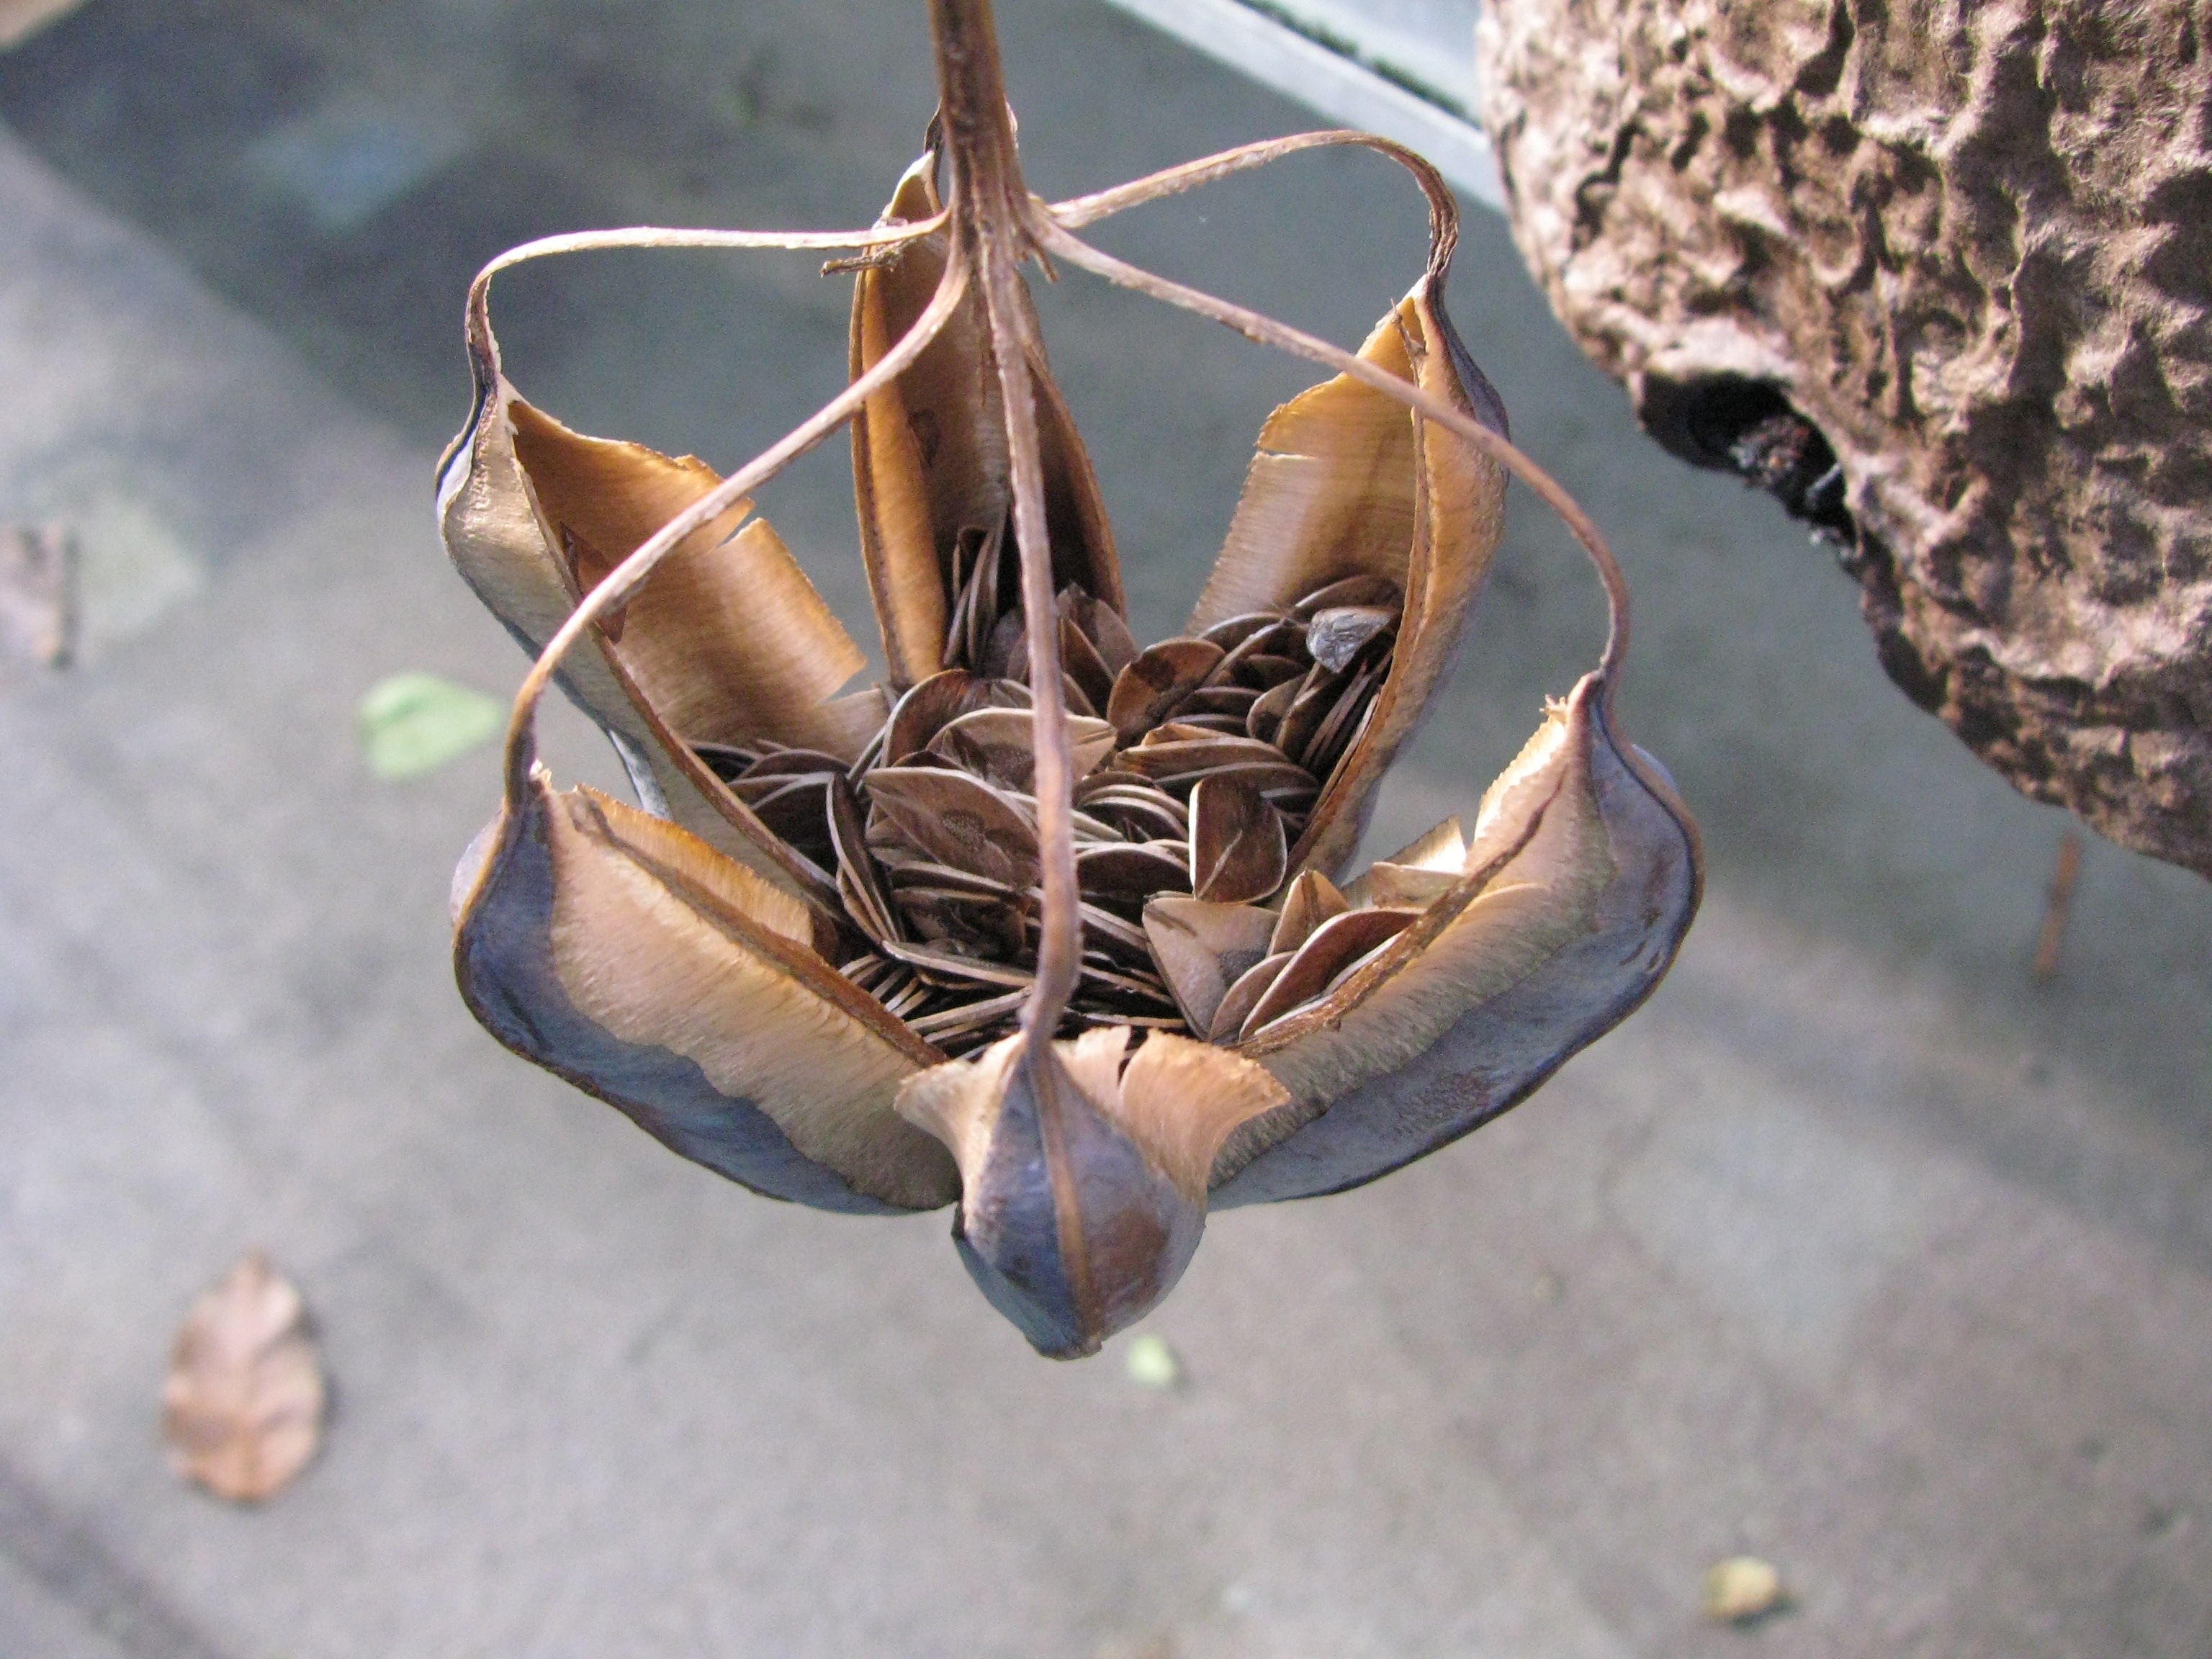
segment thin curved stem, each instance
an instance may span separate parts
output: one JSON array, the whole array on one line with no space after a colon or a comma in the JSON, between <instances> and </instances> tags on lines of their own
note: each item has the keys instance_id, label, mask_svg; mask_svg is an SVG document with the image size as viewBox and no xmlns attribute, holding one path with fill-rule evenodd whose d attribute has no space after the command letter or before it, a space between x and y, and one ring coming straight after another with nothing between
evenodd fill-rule
<instances>
[{"instance_id":1,"label":"thin curved stem","mask_svg":"<svg viewBox=\"0 0 2212 1659\"><path fill-rule=\"evenodd\" d=\"M491 350L487 299L492 278L501 272L537 259L580 252L650 248L809 250L880 249L911 241L941 228L946 216L941 212L927 220L905 224L877 226L866 230L793 233L647 227L562 234L538 239L504 251L483 266L470 285L466 313L469 344L481 356Z\"/></svg>"},{"instance_id":2,"label":"thin curved stem","mask_svg":"<svg viewBox=\"0 0 2212 1659\"><path fill-rule=\"evenodd\" d=\"M532 749L530 736L537 705L558 665L588 629L629 599L661 562L692 532L717 518L842 426L868 398L906 370L942 330L965 296L971 276L968 264L957 246L930 303L888 353L801 424L661 526L593 586L544 647L517 693L507 738L507 783L510 795L519 799L526 781Z\"/></svg>"},{"instance_id":3,"label":"thin curved stem","mask_svg":"<svg viewBox=\"0 0 2212 1659\"><path fill-rule=\"evenodd\" d=\"M1195 189L1242 172L1255 170L1292 155L1319 149L1347 147L1369 149L1397 162L1413 175L1428 199L1431 216L1433 251L1447 264L1456 241L1458 215L1456 201L1437 169L1417 152L1387 138L1355 130L1340 129L1311 131L1244 145L1176 166L1133 181L1054 204L1042 204L1054 222L1070 231L1132 208Z\"/></svg>"},{"instance_id":4,"label":"thin curved stem","mask_svg":"<svg viewBox=\"0 0 2212 1659\"><path fill-rule=\"evenodd\" d=\"M1030 357L1033 346L1019 293L1020 276L1012 258L994 258L981 285L996 354L1007 431L1015 530L1027 631L1033 714L1034 783L1043 897L1035 990L1024 1012L1024 1029L1033 1044L1050 1040L1077 984L1082 935L1073 844L1072 757L1068 738L1051 553Z\"/></svg>"},{"instance_id":5,"label":"thin curved stem","mask_svg":"<svg viewBox=\"0 0 2212 1659\"><path fill-rule=\"evenodd\" d=\"M828 250L884 246L913 240L942 227L943 213L924 221L853 230L816 232L757 232L699 228L640 227L553 234L521 244L503 252L485 266L479 277L537 258L576 252L631 248L716 248Z\"/></svg>"},{"instance_id":6,"label":"thin curved stem","mask_svg":"<svg viewBox=\"0 0 2212 1659\"><path fill-rule=\"evenodd\" d=\"M1038 213L1020 178L1015 131L1007 105L988 0L933 0L931 10L940 77L939 113L949 182L948 205L953 246L974 258L999 382L1030 662L1037 830L1042 901L1036 980L1022 1018L1030 1051L1050 1061L1047 1050L1079 975L1082 934L1073 851L1073 761L1067 733L1048 522L1032 362L1042 360L1042 343L1034 337L1020 265L1038 250L1030 222ZM1060 1182L1067 1172L1051 1084L1040 1083L1046 1154ZM1062 1226L1078 1225L1071 1200Z\"/></svg>"},{"instance_id":7,"label":"thin curved stem","mask_svg":"<svg viewBox=\"0 0 2212 1659\"><path fill-rule=\"evenodd\" d=\"M1048 222L1037 233L1050 250L1073 264L1122 286L1221 323L1257 342L1302 356L1361 381L1443 427L1519 477L1552 508L1588 553L1605 588L1608 604L1608 636L1597 669L1609 705L1628 644L1630 628L1629 598L1625 576L1600 530L1562 486L1513 443L1437 397L1328 342L1250 310L1118 260Z\"/></svg>"},{"instance_id":8,"label":"thin curved stem","mask_svg":"<svg viewBox=\"0 0 2212 1659\"><path fill-rule=\"evenodd\" d=\"M1041 454L1021 263L1040 251L1031 221L1042 219L1021 182L1014 131L1006 97L989 0L931 0L954 257L968 254L978 265L991 350L998 366L1030 655L1039 846L1044 896L1036 976L1024 1009L1021 1035L1037 1109L1037 1132L1052 1192L1060 1253L1088 1351L1097 1348L1099 1309L1066 1115L1066 1074L1052 1052L1051 1041L1079 970L1081 926L1073 867L1072 783Z\"/></svg>"}]
</instances>

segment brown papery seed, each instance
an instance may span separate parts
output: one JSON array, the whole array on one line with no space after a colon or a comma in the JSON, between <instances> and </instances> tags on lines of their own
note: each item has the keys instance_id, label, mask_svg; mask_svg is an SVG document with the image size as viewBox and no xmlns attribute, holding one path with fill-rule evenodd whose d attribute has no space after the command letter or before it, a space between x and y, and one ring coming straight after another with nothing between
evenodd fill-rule
<instances>
[{"instance_id":1,"label":"brown papery seed","mask_svg":"<svg viewBox=\"0 0 2212 1659\"><path fill-rule=\"evenodd\" d=\"M1276 743L1286 713L1299 693L1302 685L1298 680L1286 680L1259 696L1250 707L1246 720L1246 733L1257 740Z\"/></svg>"},{"instance_id":2,"label":"brown papery seed","mask_svg":"<svg viewBox=\"0 0 2212 1659\"><path fill-rule=\"evenodd\" d=\"M1292 615L1299 621L1309 621L1322 610L1344 606L1366 605L1387 608L1396 613L1402 606L1402 592L1396 584L1386 577L1360 574L1328 585L1310 593L1292 608Z\"/></svg>"},{"instance_id":3,"label":"brown papery seed","mask_svg":"<svg viewBox=\"0 0 2212 1659\"><path fill-rule=\"evenodd\" d=\"M1281 613L1271 611L1244 612L1225 618L1205 629L1200 637L1219 647L1225 652L1232 650L1251 635L1286 619Z\"/></svg>"},{"instance_id":4,"label":"brown papery seed","mask_svg":"<svg viewBox=\"0 0 2212 1659\"><path fill-rule=\"evenodd\" d=\"M1225 654L1220 647L1202 640L1174 639L1152 646L1139 654L1116 678L1105 715L1125 743L1133 743L1153 727L1190 692L1200 685Z\"/></svg>"},{"instance_id":5,"label":"brown papery seed","mask_svg":"<svg viewBox=\"0 0 2212 1659\"><path fill-rule=\"evenodd\" d=\"M1309 870L1300 872L1288 890L1278 923L1267 947L1270 953L1297 950L1321 924L1350 909L1350 902L1328 876L1319 871Z\"/></svg>"},{"instance_id":6,"label":"brown papery seed","mask_svg":"<svg viewBox=\"0 0 2212 1659\"><path fill-rule=\"evenodd\" d=\"M1281 816L1259 793L1235 781L1211 776L1197 784L1192 797L1190 840L1192 889L1196 898L1212 902L1242 902L1260 900L1273 893L1284 879L1288 844Z\"/></svg>"},{"instance_id":7,"label":"brown papery seed","mask_svg":"<svg viewBox=\"0 0 2212 1659\"><path fill-rule=\"evenodd\" d=\"M1370 641L1397 625L1397 611L1376 606L1339 606L1316 611L1305 634L1307 649L1315 661L1334 672L1344 670Z\"/></svg>"},{"instance_id":8,"label":"brown papery seed","mask_svg":"<svg viewBox=\"0 0 2212 1659\"><path fill-rule=\"evenodd\" d=\"M1060 622L1061 658L1068 677L1079 685L1092 709L1108 706L1117 676L1072 617L1063 614Z\"/></svg>"},{"instance_id":9,"label":"brown papery seed","mask_svg":"<svg viewBox=\"0 0 2212 1659\"><path fill-rule=\"evenodd\" d=\"M1207 903L1191 897L1164 894L1146 904L1142 920L1154 960L1194 1033L1208 1033L1227 988L1269 953L1269 937L1276 920L1270 912L1252 905Z\"/></svg>"},{"instance_id":10,"label":"brown papery seed","mask_svg":"<svg viewBox=\"0 0 2212 1659\"><path fill-rule=\"evenodd\" d=\"M1419 918L1419 911L1371 908L1347 912L1321 925L1301 945L1285 969L1252 1006L1240 1027L1240 1035L1249 1036L1267 1024L1323 994L1339 974L1362 957L1392 939Z\"/></svg>"},{"instance_id":11,"label":"brown papery seed","mask_svg":"<svg viewBox=\"0 0 2212 1659\"><path fill-rule=\"evenodd\" d=\"M1218 1006L1208 1032L1208 1040L1218 1044L1236 1041L1248 1015L1292 958L1289 951L1267 956L1230 984Z\"/></svg>"},{"instance_id":12,"label":"brown papery seed","mask_svg":"<svg viewBox=\"0 0 2212 1659\"><path fill-rule=\"evenodd\" d=\"M1120 614L1110 605L1072 584L1061 592L1059 601L1063 615L1073 618L1105 665L1110 676L1116 676L1139 654L1139 647Z\"/></svg>"},{"instance_id":13,"label":"brown papery seed","mask_svg":"<svg viewBox=\"0 0 2212 1659\"><path fill-rule=\"evenodd\" d=\"M1035 882L1038 867L1034 825L1003 793L962 771L897 767L871 773L867 783L872 800L908 842L937 860L1024 889Z\"/></svg>"},{"instance_id":14,"label":"brown papery seed","mask_svg":"<svg viewBox=\"0 0 2212 1659\"><path fill-rule=\"evenodd\" d=\"M1126 843L1085 849L1077 857L1078 883L1083 896L1097 902L1139 906L1152 896L1165 891L1188 890L1191 875L1185 858L1171 856L1151 845Z\"/></svg>"}]
</instances>

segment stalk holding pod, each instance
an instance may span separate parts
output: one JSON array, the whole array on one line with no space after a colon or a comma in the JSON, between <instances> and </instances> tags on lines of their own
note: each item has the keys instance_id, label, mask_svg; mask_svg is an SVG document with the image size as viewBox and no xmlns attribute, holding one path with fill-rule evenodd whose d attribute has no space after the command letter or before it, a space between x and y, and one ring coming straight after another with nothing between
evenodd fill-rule
<instances>
[{"instance_id":1,"label":"stalk holding pod","mask_svg":"<svg viewBox=\"0 0 2212 1659\"><path fill-rule=\"evenodd\" d=\"M1670 965L1701 890L1697 832L1662 772L1616 734L1611 702L1628 641L1626 589L1595 527L1507 438L1504 410L1443 308L1458 218L1443 181L1419 156L1365 134L1321 132L1248 146L1091 196L1048 205L1024 188L986 0L933 0L941 105L927 145L872 229L836 234L631 230L558 237L510 251L477 277L466 313L477 408L441 471L441 528L470 585L535 656L508 729L502 805L455 875L456 974L468 1006L501 1042L620 1109L672 1148L763 1194L863 1214L956 1205L954 1237L975 1281L1042 1353L1081 1356L1158 1304L1195 1250L1209 1207L1340 1191L1399 1167L1503 1112L1639 1003ZM522 398L503 372L488 307L495 273L521 260L607 246L829 248L855 274L848 386L735 474L573 432ZM1213 319L1333 371L1267 421L1223 551L1182 635L1144 647L1129 635L1110 527L1081 438L1053 381L1022 267L1047 257ZM1407 167L1430 202L1431 254L1418 280L1355 354L1111 258L1076 234L1107 215L1316 147L1375 148ZM1498 545L1509 474L1552 504L1591 553L1612 605L1606 651L1481 800L1470 832L1452 819L1395 856L1340 881L1386 767L1421 718ZM862 548L890 673L886 686L844 691L864 659L749 497L793 459L849 425ZM641 805L555 786L535 755L535 709L555 678L614 741Z\"/></svg>"}]
</instances>

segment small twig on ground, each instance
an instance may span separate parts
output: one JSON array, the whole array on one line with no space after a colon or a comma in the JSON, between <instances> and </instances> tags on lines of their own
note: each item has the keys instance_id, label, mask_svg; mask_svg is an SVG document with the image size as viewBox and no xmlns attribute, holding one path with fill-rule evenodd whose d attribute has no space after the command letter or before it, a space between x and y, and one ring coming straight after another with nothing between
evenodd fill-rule
<instances>
[{"instance_id":1,"label":"small twig on ground","mask_svg":"<svg viewBox=\"0 0 2212 1659\"><path fill-rule=\"evenodd\" d=\"M76 635L76 544L67 529L56 526L0 526L0 643L8 651L45 667L65 667L73 655Z\"/></svg>"},{"instance_id":2,"label":"small twig on ground","mask_svg":"<svg viewBox=\"0 0 2212 1659\"><path fill-rule=\"evenodd\" d=\"M2057 971L2081 856L2081 842L2078 835L2070 831L2063 836L2045 917L2033 963L2032 979L2039 985L2049 981Z\"/></svg>"}]
</instances>

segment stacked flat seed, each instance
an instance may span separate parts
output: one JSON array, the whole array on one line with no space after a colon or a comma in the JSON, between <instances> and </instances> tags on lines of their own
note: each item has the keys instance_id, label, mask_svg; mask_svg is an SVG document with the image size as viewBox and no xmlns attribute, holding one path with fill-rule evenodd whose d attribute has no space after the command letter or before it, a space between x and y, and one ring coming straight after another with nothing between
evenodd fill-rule
<instances>
[{"instance_id":1,"label":"stacked flat seed","mask_svg":"<svg viewBox=\"0 0 2212 1659\"><path fill-rule=\"evenodd\" d=\"M1057 620L1074 771L1074 828L1084 939L1081 977L1064 1030L1114 1023L1231 1039L1213 1007L1194 1007L1181 930L1161 960L1145 906L1161 895L1265 917L1288 872L1288 857L1331 772L1358 741L1389 668L1402 596L1388 580L1358 576L1318 590L1285 611L1251 612L1139 651L1114 609L1071 585L1059 595ZM842 896L845 915L839 969L926 1040L958 1056L1012 1031L1033 980L1042 908L1027 647L1010 535L964 532L953 550L945 668L908 689L856 763L777 744L696 745L702 759Z\"/></svg>"}]
</instances>

